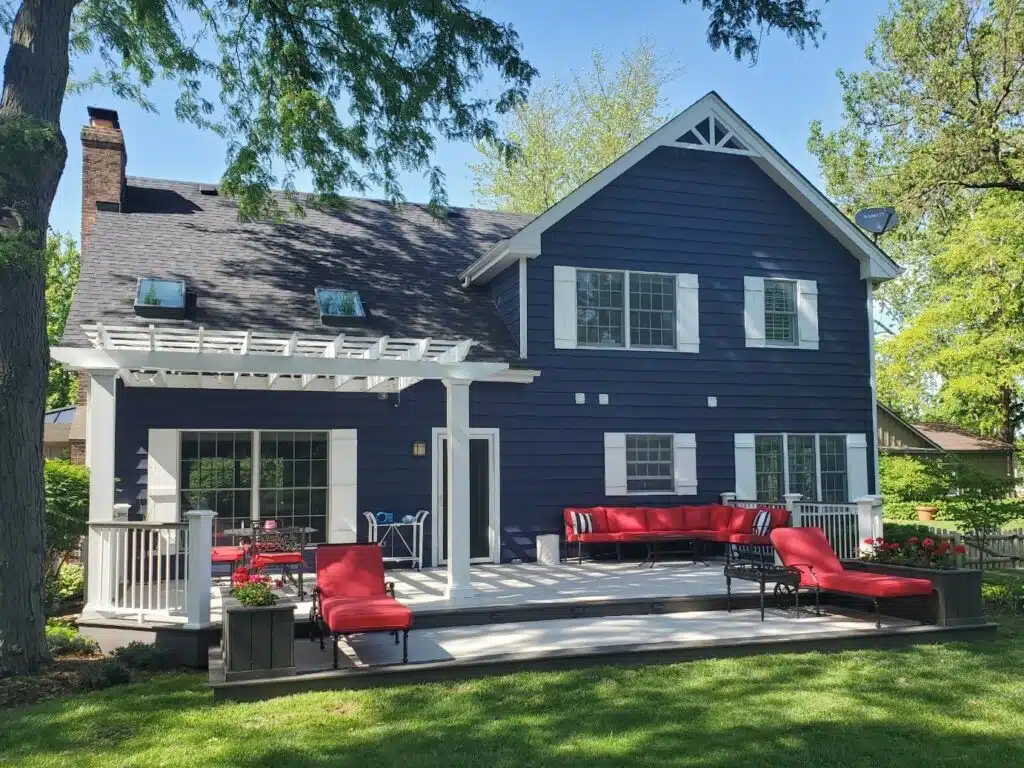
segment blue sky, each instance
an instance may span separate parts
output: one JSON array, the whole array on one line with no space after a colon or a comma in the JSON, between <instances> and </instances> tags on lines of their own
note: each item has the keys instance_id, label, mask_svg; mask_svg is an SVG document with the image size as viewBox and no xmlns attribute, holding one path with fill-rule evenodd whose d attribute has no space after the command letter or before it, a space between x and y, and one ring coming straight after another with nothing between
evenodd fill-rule
<instances>
[{"instance_id":1,"label":"blue sky","mask_svg":"<svg viewBox=\"0 0 1024 768\"><path fill-rule=\"evenodd\" d=\"M707 19L697 0L686 5L674 0L485 0L481 8L493 18L513 24L521 36L526 57L540 70L539 84L587 69L593 48L601 48L612 61L647 36L682 74L663 89L667 113L676 114L709 90L715 90L809 178L819 180L818 168L805 148L809 122L820 118L827 127L837 127L841 116L841 93L835 74L837 68L857 70L865 67L864 53L878 16L887 9L887 0L836 0L823 7L827 36L818 49L801 50L778 33L765 39L757 66L734 62L728 52L711 52L706 42ZM173 112L175 89L162 85L150 94L160 114L146 113L96 90L69 98L63 108L62 127L70 145L67 166L50 216L53 229L78 236L80 226L81 150L77 132L86 119L86 105L113 107L119 111L128 149L129 175L193 181L217 181L224 163L225 142L216 136L176 122ZM435 158L446 174L451 204L474 205L469 165L477 153L470 145L447 144L440 146ZM409 175L402 184L410 201L425 201L429 196L425 181Z\"/></svg>"}]
</instances>

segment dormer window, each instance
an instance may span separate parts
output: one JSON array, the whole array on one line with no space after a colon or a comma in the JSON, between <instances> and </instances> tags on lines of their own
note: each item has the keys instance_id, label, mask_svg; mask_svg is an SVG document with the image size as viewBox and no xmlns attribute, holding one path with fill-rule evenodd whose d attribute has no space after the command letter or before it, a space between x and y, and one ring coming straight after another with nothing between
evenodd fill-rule
<instances>
[{"instance_id":1,"label":"dormer window","mask_svg":"<svg viewBox=\"0 0 1024 768\"><path fill-rule=\"evenodd\" d=\"M326 325L335 325L362 319L366 317L365 307L357 291L334 288L316 287L315 291L317 304L320 312L321 322Z\"/></svg>"},{"instance_id":2,"label":"dormer window","mask_svg":"<svg viewBox=\"0 0 1024 768\"><path fill-rule=\"evenodd\" d=\"M168 318L182 319L185 315L186 301L186 287L184 281L155 278L138 278L134 309L137 315L145 317Z\"/></svg>"}]
</instances>

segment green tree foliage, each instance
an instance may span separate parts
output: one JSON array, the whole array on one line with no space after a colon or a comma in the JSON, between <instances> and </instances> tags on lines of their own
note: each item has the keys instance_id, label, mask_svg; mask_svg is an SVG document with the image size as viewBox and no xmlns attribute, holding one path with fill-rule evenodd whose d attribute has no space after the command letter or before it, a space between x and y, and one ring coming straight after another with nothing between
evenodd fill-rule
<instances>
[{"instance_id":1,"label":"green tree foliage","mask_svg":"<svg viewBox=\"0 0 1024 768\"><path fill-rule=\"evenodd\" d=\"M89 488L89 474L86 468L62 459L48 459L44 465L46 526L45 577L56 579L63 564L80 539L87 531Z\"/></svg>"},{"instance_id":2,"label":"green tree foliage","mask_svg":"<svg viewBox=\"0 0 1024 768\"><path fill-rule=\"evenodd\" d=\"M46 243L46 289L47 337L50 345L60 344L80 270L80 256L76 241L68 235L51 234ZM47 388L47 408L56 408L74 403L74 376L57 364L51 363Z\"/></svg>"},{"instance_id":3,"label":"green tree foliage","mask_svg":"<svg viewBox=\"0 0 1024 768\"><path fill-rule=\"evenodd\" d=\"M948 473L937 461L902 455L884 455L880 457L880 490L885 499L900 502L929 502L939 499L948 493L951 480Z\"/></svg>"},{"instance_id":4,"label":"green tree foliage","mask_svg":"<svg viewBox=\"0 0 1024 768\"><path fill-rule=\"evenodd\" d=\"M774 29L778 29L792 39L802 48L808 41L816 45L819 37L823 36L819 9L814 5L823 5L826 0L816 4L807 0L700 0L702 7L709 12L710 20L707 39L714 50L725 48L738 60L747 58L756 63L762 36Z\"/></svg>"},{"instance_id":5,"label":"green tree foliage","mask_svg":"<svg viewBox=\"0 0 1024 768\"><path fill-rule=\"evenodd\" d=\"M475 193L482 204L502 210L537 214L552 205L640 141L659 126L666 118L658 114L660 89L675 73L666 67L648 40L624 55L616 71L612 74L601 51L593 52L590 70L569 83L556 82L535 91L529 102L519 106L507 119L500 141L486 141L476 144L483 159L472 167ZM503 146L515 144L520 149L512 161L506 161Z\"/></svg>"},{"instance_id":6,"label":"green tree foliage","mask_svg":"<svg viewBox=\"0 0 1024 768\"><path fill-rule=\"evenodd\" d=\"M894 3L876 27L876 36L865 53L871 68L861 73L838 72L844 99L844 124L836 131L826 132L818 121L812 124L809 148L818 158L830 194L848 214L868 205L891 204L897 207L904 223L895 233L886 236L885 247L909 270L906 277L881 289L889 310L902 318L915 313L928 298L918 290L928 283L928 261L945 236L974 205L982 189L1024 190L1024 138L1019 117L1024 109L1024 2L1020 0L904 0Z\"/></svg>"}]
</instances>

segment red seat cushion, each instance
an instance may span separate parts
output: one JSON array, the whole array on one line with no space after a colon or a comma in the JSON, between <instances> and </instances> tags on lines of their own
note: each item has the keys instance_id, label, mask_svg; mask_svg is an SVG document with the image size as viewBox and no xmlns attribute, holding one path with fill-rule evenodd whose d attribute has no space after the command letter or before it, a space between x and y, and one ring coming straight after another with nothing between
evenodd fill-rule
<instances>
[{"instance_id":1,"label":"red seat cushion","mask_svg":"<svg viewBox=\"0 0 1024 768\"><path fill-rule=\"evenodd\" d=\"M253 567L259 569L267 566L280 565L296 565L304 563L303 553L299 552L265 552L254 555L253 559Z\"/></svg>"},{"instance_id":2,"label":"red seat cushion","mask_svg":"<svg viewBox=\"0 0 1024 768\"><path fill-rule=\"evenodd\" d=\"M732 508L724 505L715 505L710 505L709 514L709 523L708 528L717 531L728 531L732 512Z\"/></svg>"},{"instance_id":3,"label":"red seat cushion","mask_svg":"<svg viewBox=\"0 0 1024 768\"><path fill-rule=\"evenodd\" d=\"M685 517L685 508L681 507L674 507L670 508L647 508L647 522L648 530L653 532L662 531L679 531L686 528Z\"/></svg>"},{"instance_id":4,"label":"red seat cushion","mask_svg":"<svg viewBox=\"0 0 1024 768\"><path fill-rule=\"evenodd\" d=\"M332 632L339 634L393 630L406 630L412 627L413 615L411 610L394 599L386 596L371 598L326 598L321 603L322 614L327 625Z\"/></svg>"},{"instance_id":5,"label":"red seat cushion","mask_svg":"<svg viewBox=\"0 0 1024 768\"><path fill-rule=\"evenodd\" d=\"M606 509L609 531L617 533L635 533L647 531L646 514L646 508L633 508L607 507Z\"/></svg>"},{"instance_id":6,"label":"red seat cushion","mask_svg":"<svg viewBox=\"0 0 1024 768\"><path fill-rule=\"evenodd\" d=\"M352 597L359 598L385 596L385 573L380 547L376 544L320 544L316 551L316 582L322 598L339 597Z\"/></svg>"},{"instance_id":7,"label":"red seat cushion","mask_svg":"<svg viewBox=\"0 0 1024 768\"><path fill-rule=\"evenodd\" d=\"M757 514L757 510L753 509L734 507L732 509L729 524L729 531L733 533L751 533L754 520Z\"/></svg>"},{"instance_id":8,"label":"red seat cushion","mask_svg":"<svg viewBox=\"0 0 1024 768\"><path fill-rule=\"evenodd\" d=\"M930 595L933 588L931 582L925 579L911 578L850 571L813 573L821 590L825 590L870 597L886 598ZM803 574L800 585L814 587L814 581L811 574Z\"/></svg>"},{"instance_id":9,"label":"red seat cushion","mask_svg":"<svg viewBox=\"0 0 1024 768\"><path fill-rule=\"evenodd\" d=\"M730 544L745 545L770 546L771 542L769 536L762 536L750 533L729 533L727 539Z\"/></svg>"},{"instance_id":10,"label":"red seat cushion","mask_svg":"<svg viewBox=\"0 0 1024 768\"><path fill-rule=\"evenodd\" d=\"M574 536L575 534L573 523L572 513L577 512L591 515L592 529L591 533L605 533L609 532L608 523L606 513L603 507L584 508L576 507L571 507L563 509L563 517L565 524L567 534Z\"/></svg>"},{"instance_id":11,"label":"red seat cushion","mask_svg":"<svg viewBox=\"0 0 1024 768\"><path fill-rule=\"evenodd\" d=\"M605 533L598 533L582 534L573 538L572 541L579 541L585 543L605 543L619 541L623 534L603 532Z\"/></svg>"},{"instance_id":12,"label":"red seat cushion","mask_svg":"<svg viewBox=\"0 0 1024 768\"><path fill-rule=\"evenodd\" d=\"M771 523L770 527L772 529L784 527L789 524L790 516L789 510L785 508L770 508Z\"/></svg>"},{"instance_id":13,"label":"red seat cushion","mask_svg":"<svg viewBox=\"0 0 1024 768\"><path fill-rule=\"evenodd\" d=\"M639 531L627 531L613 534L615 541L620 542L652 541L661 538L667 538L674 534L663 531L659 532Z\"/></svg>"},{"instance_id":14,"label":"red seat cushion","mask_svg":"<svg viewBox=\"0 0 1024 768\"><path fill-rule=\"evenodd\" d=\"M813 568L815 575L827 572L843 572L843 566L833 551L823 531L817 528L804 528L782 528L771 531L770 539L784 565L802 568Z\"/></svg>"},{"instance_id":15,"label":"red seat cushion","mask_svg":"<svg viewBox=\"0 0 1024 768\"><path fill-rule=\"evenodd\" d=\"M211 560L215 563L233 563L238 562L244 559L244 551L242 547L238 546L216 546L211 548Z\"/></svg>"},{"instance_id":16,"label":"red seat cushion","mask_svg":"<svg viewBox=\"0 0 1024 768\"><path fill-rule=\"evenodd\" d=\"M694 506L682 507L686 530L706 530L710 528L711 509L707 506L703 505L701 506Z\"/></svg>"}]
</instances>

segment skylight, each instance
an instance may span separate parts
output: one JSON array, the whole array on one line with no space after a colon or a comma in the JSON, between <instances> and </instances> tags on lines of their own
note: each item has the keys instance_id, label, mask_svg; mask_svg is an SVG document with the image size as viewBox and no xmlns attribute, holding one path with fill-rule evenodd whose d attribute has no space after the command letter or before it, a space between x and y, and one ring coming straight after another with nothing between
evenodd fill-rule
<instances>
[{"instance_id":1,"label":"skylight","mask_svg":"<svg viewBox=\"0 0 1024 768\"><path fill-rule=\"evenodd\" d=\"M184 281L155 278L138 278L135 301L135 311L139 316L160 317L184 317L186 304L186 287Z\"/></svg>"},{"instance_id":2,"label":"skylight","mask_svg":"<svg viewBox=\"0 0 1024 768\"><path fill-rule=\"evenodd\" d=\"M315 291L317 303L320 312L321 320L324 324L332 324L341 321L362 319L366 317L365 308L357 291L334 288L317 287Z\"/></svg>"}]
</instances>

